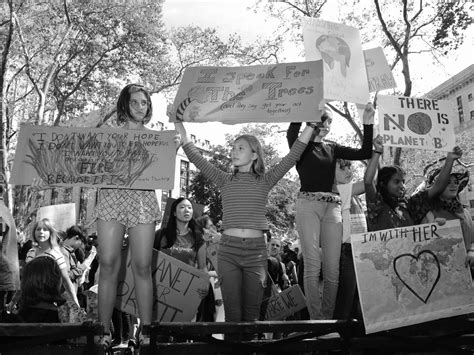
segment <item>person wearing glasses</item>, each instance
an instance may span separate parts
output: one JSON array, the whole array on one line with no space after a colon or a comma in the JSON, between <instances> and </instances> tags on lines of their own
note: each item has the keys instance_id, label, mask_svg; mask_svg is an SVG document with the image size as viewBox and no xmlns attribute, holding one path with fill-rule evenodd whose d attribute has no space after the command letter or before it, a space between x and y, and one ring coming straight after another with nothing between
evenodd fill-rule
<instances>
[{"instance_id":1,"label":"person wearing glasses","mask_svg":"<svg viewBox=\"0 0 474 355\"><path fill-rule=\"evenodd\" d=\"M112 335L110 329L111 320L117 293L118 275L121 263L122 243L126 232L128 236L138 311L142 327L151 324L153 296L151 266L156 223L160 217L158 202L154 190L142 190L102 188L99 192L99 198L95 213L97 220L98 248L100 268L98 286L98 302L99 320L104 324L104 333L98 340L99 345L106 350L110 348L112 340ZM117 123L122 129L137 130L143 130L152 117L152 105L149 93L143 85L129 84L122 89L117 102ZM141 332L140 337L140 344L149 343L149 335Z\"/></svg>"}]
</instances>

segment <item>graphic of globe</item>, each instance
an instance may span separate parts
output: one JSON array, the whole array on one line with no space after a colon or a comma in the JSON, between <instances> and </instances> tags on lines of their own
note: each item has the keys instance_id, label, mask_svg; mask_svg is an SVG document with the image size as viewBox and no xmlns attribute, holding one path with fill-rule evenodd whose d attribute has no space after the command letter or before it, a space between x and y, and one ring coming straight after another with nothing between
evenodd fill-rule
<instances>
[{"instance_id":1,"label":"graphic of globe","mask_svg":"<svg viewBox=\"0 0 474 355\"><path fill-rule=\"evenodd\" d=\"M409 129L413 132L421 135L425 135L430 132L431 128L432 128L432 124L430 116L425 113L421 112L417 112L417 113L412 114L408 117L407 121L407 125Z\"/></svg>"}]
</instances>

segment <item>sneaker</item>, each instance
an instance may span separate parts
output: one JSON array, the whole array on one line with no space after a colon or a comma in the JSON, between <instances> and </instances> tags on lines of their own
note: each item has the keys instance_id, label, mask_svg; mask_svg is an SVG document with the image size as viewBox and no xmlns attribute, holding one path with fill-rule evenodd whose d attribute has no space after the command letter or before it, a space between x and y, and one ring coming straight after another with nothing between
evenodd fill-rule
<instances>
[{"instance_id":1,"label":"sneaker","mask_svg":"<svg viewBox=\"0 0 474 355\"><path fill-rule=\"evenodd\" d=\"M112 335L111 333L107 333L98 337L96 344L100 347L105 351L109 350L111 348L112 344Z\"/></svg>"}]
</instances>

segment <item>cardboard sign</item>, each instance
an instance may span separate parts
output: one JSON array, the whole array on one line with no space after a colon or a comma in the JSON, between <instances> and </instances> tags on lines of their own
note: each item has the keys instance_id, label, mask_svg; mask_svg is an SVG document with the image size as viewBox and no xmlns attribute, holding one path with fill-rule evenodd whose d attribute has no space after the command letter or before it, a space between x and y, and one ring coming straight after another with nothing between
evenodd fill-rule
<instances>
[{"instance_id":1,"label":"cardboard sign","mask_svg":"<svg viewBox=\"0 0 474 355\"><path fill-rule=\"evenodd\" d=\"M37 221L45 218L49 219L52 224L57 230L62 231L66 231L70 227L76 224L76 207L75 203L68 203L66 204L61 204L48 206L44 206L39 208L37 214Z\"/></svg>"},{"instance_id":2,"label":"cardboard sign","mask_svg":"<svg viewBox=\"0 0 474 355\"><path fill-rule=\"evenodd\" d=\"M435 100L420 98L416 98L379 95L377 100L379 123L379 132L383 137L384 145L390 146L428 150L451 151L455 144L455 137L453 125L454 109L451 102L444 100Z\"/></svg>"},{"instance_id":3,"label":"cardboard sign","mask_svg":"<svg viewBox=\"0 0 474 355\"><path fill-rule=\"evenodd\" d=\"M242 67L195 67L186 69L174 102L175 110L183 116L183 120L194 122L217 121L230 124L253 122L273 122L314 121L318 114L318 106L323 96L323 73L321 60L312 62L290 63L270 65L262 65Z\"/></svg>"},{"instance_id":4,"label":"cardboard sign","mask_svg":"<svg viewBox=\"0 0 474 355\"><path fill-rule=\"evenodd\" d=\"M36 126L23 126L20 131L10 182L17 185L27 185L32 183L34 178L40 177L47 185L100 187L138 189L173 189L176 149L173 139L176 131L130 130L105 128L95 129Z\"/></svg>"},{"instance_id":5,"label":"cardboard sign","mask_svg":"<svg viewBox=\"0 0 474 355\"><path fill-rule=\"evenodd\" d=\"M307 306L305 297L299 285L294 285L278 293L275 294L263 301L263 307L266 307L265 320L283 320L298 311L302 310Z\"/></svg>"},{"instance_id":6,"label":"cardboard sign","mask_svg":"<svg viewBox=\"0 0 474 355\"><path fill-rule=\"evenodd\" d=\"M153 252L152 270L153 286L153 321L191 321L195 315L201 300L198 294L198 290L209 290L209 276L208 274L154 249ZM131 268L131 259L127 248L122 254L122 266L119 275L119 282L117 294L116 306L125 312L134 315L138 317L138 308L135 293L134 279Z\"/></svg>"},{"instance_id":7,"label":"cardboard sign","mask_svg":"<svg viewBox=\"0 0 474 355\"><path fill-rule=\"evenodd\" d=\"M360 300L366 333L371 333L474 312L474 290L469 269L465 266L466 252L459 220L452 220L441 226L434 224L425 224L352 235L351 242Z\"/></svg>"},{"instance_id":8,"label":"cardboard sign","mask_svg":"<svg viewBox=\"0 0 474 355\"><path fill-rule=\"evenodd\" d=\"M374 92L392 88L396 88L396 83L392 72L389 66L386 58L382 48L377 46L376 48L365 50L363 52L367 74L368 83L369 87L369 92Z\"/></svg>"},{"instance_id":9,"label":"cardboard sign","mask_svg":"<svg viewBox=\"0 0 474 355\"><path fill-rule=\"evenodd\" d=\"M364 58L358 29L338 23L330 22L308 17L303 17L302 21L304 45L305 49L306 60L323 60L324 64L324 98L328 100L338 100L351 102L355 103L366 104L369 97L369 92Z\"/></svg>"}]
</instances>

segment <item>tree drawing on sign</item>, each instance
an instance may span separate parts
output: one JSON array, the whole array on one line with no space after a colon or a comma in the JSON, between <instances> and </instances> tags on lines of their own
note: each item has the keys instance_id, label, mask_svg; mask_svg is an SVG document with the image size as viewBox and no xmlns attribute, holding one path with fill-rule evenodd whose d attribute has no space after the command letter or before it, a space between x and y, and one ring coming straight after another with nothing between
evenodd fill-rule
<instances>
[{"instance_id":1,"label":"tree drawing on sign","mask_svg":"<svg viewBox=\"0 0 474 355\"><path fill-rule=\"evenodd\" d=\"M396 257L393 262L394 271L400 280L407 288L413 294L424 303L426 304L440 278L441 274L440 264L436 255L431 250L422 250L416 255L405 253Z\"/></svg>"},{"instance_id":2,"label":"tree drawing on sign","mask_svg":"<svg viewBox=\"0 0 474 355\"><path fill-rule=\"evenodd\" d=\"M326 35L322 35L316 39L316 49L320 52L324 62L328 65L331 70L334 68L335 62L339 63L340 70L342 75L346 78L347 72L347 68L350 66L351 52L349 45L342 39L338 37L334 36Z\"/></svg>"},{"instance_id":3,"label":"tree drawing on sign","mask_svg":"<svg viewBox=\"0 0 474 355\"><path fill-rule=\"evenodd\" d=\"M106 184L129 188L153 162L153 155L143 145L141 141L129 141L123 136L119 134L112 134L105 140L99 140L97 134L82 134L72 133L54 141L40 141L36 142L30 139L28 143L30 154L27 154L25 163L33 166L40 178L48 184L79 183L86 181L93 184Z\"/></svg>"}]
</instances>

